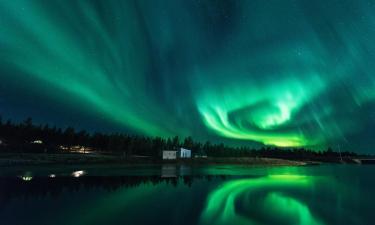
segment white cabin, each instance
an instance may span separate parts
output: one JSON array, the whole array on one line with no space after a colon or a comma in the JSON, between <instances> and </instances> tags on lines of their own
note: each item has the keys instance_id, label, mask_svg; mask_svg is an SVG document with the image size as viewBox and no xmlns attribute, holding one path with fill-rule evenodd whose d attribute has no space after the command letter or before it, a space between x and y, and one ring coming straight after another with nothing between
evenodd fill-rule
<instances>
[{"instance_id":1,"label":"white cabin","mask_svg":"<svg viewBox=\"0 0 375 225\"><path fill-rule=\"evenodd\" d=\"M191 158L191 150L183 148L179 148L178 153L178 157L181 158Z\"/></svg>"},{"instance_id":2,"label":"white cabin","mask_svg":"<svg viewBox=\"0 0 375 225\"><path fill-rule=\"evenodd\" d=\"M162 153L162 159L165 160L173 160L177 158L177 151L168 150L164 150Z\"/></svg>"}]
</instances>

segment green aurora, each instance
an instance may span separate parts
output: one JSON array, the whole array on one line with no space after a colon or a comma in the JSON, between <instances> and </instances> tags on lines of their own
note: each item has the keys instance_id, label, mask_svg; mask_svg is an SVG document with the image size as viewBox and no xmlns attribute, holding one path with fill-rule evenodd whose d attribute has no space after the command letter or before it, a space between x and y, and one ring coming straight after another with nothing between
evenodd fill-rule
<instances>
[{"instance_id":1,"label":"green aurora","mask_svg":"<svg viewBox=\"0 0 375 225\"><path fill-rule=\"evenodd\" d=\"M339 144L352 151L371 152L375 143L373 136L375 124L375 43L375 5L373 1L363 0L324 1L290 0L283 1L211 0L184 1L180 0L139 1L33 0L0 1L0 112L3 116L18 119L30 116L40 123L67 124L92 130L123 131L152 136L191 136L195 139L236 144L323 148Z\"/></svg>"}]
</instances>

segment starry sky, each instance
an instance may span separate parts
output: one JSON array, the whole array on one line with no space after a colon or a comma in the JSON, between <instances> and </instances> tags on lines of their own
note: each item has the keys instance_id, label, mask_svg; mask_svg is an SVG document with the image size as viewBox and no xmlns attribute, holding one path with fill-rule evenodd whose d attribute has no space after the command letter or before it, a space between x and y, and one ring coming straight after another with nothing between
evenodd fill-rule
<instances>
[{"instance_id":1,"label":"starry sky","mask_svg":"<svg viewBox=\"0 0 375 225\"><path fill-rule=\"evenodd\" d=\"M340 145L342 149L358 152L374 153L375 137L375 1L359 0L250 0L154 0L50 0L1 0L0 5L0 114L5 118L20 120L30 116L38 123L48 123L63 127L68 125L92 131L118 132L167 137L178 135L182 137L190 136L199 141L223 142L232 145L295 147L306 147L317 149Z\"/></svg>"}]
</instances>

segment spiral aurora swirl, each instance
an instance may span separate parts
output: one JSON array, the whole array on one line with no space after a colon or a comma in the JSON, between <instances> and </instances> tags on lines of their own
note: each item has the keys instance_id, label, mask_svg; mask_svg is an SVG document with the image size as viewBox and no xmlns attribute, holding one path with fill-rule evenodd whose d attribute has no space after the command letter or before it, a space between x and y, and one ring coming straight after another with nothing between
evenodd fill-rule
<instances>
[{"instance_id":1,"label":"spiral aurora swirl","mask_svg":"<svg viewBox=\"0 0 375 225\"><path fill-rule=\"evenodd\" d=\"M323 225L324 223L312 213L307 204L288 193L292 190L303 191L307 191L310 186L315 182L317 178L299 175L268 175L270 176L253 179L243 179L228 182L219 187L209 195L206 207L203 211L201 218L201 224L213 224L217 225L226 224L235 224L239 225L244 224L250 225L269 224Z\"/></svg>"},{"instance_id":2,"label":"spiral aurora swirl","mask_svg":"<svg viewBox=\"0 0 375 225\"><path fill-rule=\"evenodd\" d=\"M255 147L267 145L287 147L305 147L320 150L339 145L345 145L345 150L373 153L375 142L373 136L375 124L375 69L374 65L375 39L375 5L366 0L335 1L255 0L218 1L204 0L194 1L172 0L151 1L147 0L128 1L114 0L55 0L51 1L35 0L2 0L0 5L0 114L5 118L20 120L30 116L35 122L53 124L59 127L71 126L93 131L123 132L150 136L171 137L177 135L181 137L192 136L194 140Z\"/></svg>"},{"instance_id":3,"label":"spiral aurora swirl","mask_svg":"<svg viewBox=\"0 0 375 225\"><path fill-rule=\"evenodd\" d=\"M293 79L288 79L282 83L274 86L257 87L250 83L245 83L231 87L227 87L224 91L220 91L207 93L203 93L198 100L198 108L206 125L218 134L230 138L249 140L256 140L265 144L285 147L288 146L303 146L316 144L319 140L315 137L308 137L299 128L302 124L296 124L295 116L302 107L318 93L324 86L323 81L317 76L311 75L312 79L301 81ZM315 88L306 93L307 84ZM288 127L291 123L294 125Z\"/></svg>"}]
</instances>

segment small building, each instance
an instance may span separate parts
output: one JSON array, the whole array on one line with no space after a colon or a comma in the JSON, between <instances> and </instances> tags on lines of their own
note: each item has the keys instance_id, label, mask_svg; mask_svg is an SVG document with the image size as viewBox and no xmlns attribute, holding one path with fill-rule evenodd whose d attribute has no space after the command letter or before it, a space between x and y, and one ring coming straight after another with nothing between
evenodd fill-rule
<instances>
[{"instance_id":1,"label":"small building","mask_svg":"<svg viewBox=\"0 0 375 225\"><path fill-rule=\"evenodd\" d=\"M177 151L169 150L164 150L162 153L162 159L165 160L175 160L177 157Z\"/></svg>"},{"instance_id":2,"label":"small building","mask_svg":"<svg viewBox=\"0 0 375 225\"><path fill-rule=\"evenodd\" d=\"M38 139L31 142L33 144L43 144L43 141Z\"/></svg>"},{"instance_id":3,"label":"small building","mask_svg":"<svg viewBox=\"0 0 375 225\"><path fill-rule=\"evenodd\" d=\"M178 153L178 157L181 158L191 158L191 150L183 148L179 148Z\"/></svg>"},{"instance_id":4,"label":"small building","mask_svg":"<svg viewBox=\"0 0 375 225\"><path fill-rule=\"evenodd\" d=\"M72 153L83 153L83 154L92 152L92 148L84 146L78 145L74 146L71 146L69 150Z\"/></svg>"}]
</instances>

